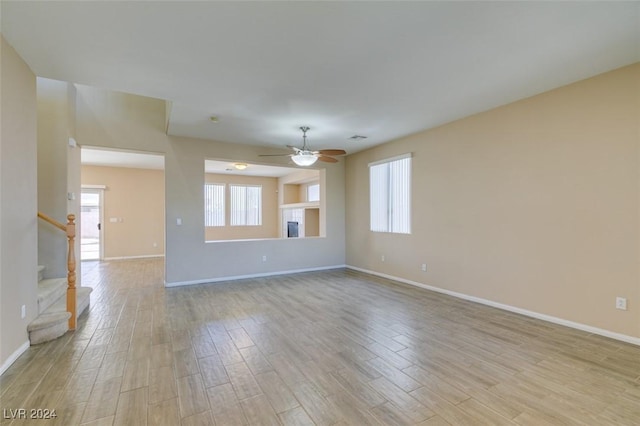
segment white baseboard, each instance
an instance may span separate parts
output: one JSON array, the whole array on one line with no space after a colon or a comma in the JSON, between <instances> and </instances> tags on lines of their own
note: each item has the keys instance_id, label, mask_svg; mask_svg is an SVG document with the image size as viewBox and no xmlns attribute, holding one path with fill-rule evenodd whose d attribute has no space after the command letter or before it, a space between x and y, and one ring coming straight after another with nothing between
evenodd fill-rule
<instances>
[{"instance_id":1,"label":"white baseboard","mask_svg":"<svg viewBox=\"0 0 640 426\"><path fill-rule=\"evenodd\" d=\"M212 278L187 281L171 282L165 282L165 287L172 287L220 282L238 280L256 278L273 276L294 274L298 273L318 271L344 268L348 266L344 265L333 265L331 266L317 267L300 269L280 271L261 273L242 275L231 276Z\"/></svg>"},{"instance_id":2,"label":"white baseboard","mask_svg":"<svg viewBox=\"0 0 640 426\"><path fill-rule=\"evenodd\" d=\"M636 345L640 346L640 338L614 332L580 323L524 309L473 296L468 295L436 287L410 280L378 272L349 265L346 265L347 268L407 284L462 299L482 304L515 313L580 330Z\"/></svg>"},{"instance_id":3,"label":"white baseboard","mask_svg":"<svg viewBox=\"0 0 640 426\"><path fill-rule=\"evenodd\" d=\"M30 343L28 340L22 344L19 348L14 351L0 367L0 376L30 347Z\"/></svg>"},{"instance_id":4,"label":"white baseboard","mask_svg":"<svg viewBox=\"0 0 640 426\"><path fill-rule=\"evenodd\" d=\"M112 257L106 257L101 260L105 261L123 260L136 259L157 258L161 258L166 256L162 254L163 255L146 255L132 256Z\"/></svg>"}]
</instances>

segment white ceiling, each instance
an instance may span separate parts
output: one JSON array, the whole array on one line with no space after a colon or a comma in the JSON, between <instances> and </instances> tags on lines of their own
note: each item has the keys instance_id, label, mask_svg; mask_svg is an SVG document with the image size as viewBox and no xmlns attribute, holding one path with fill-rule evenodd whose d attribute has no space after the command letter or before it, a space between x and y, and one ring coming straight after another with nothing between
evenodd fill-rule
<instances>
[{"instance_id":1,"label":"white ceiling","mask_svg":"<svg viewBox=\"0 0 640 426\"><path fill-rule=\"evenodd\" d=\"M81 152L81 164L86 165L149 169L164 170L164 156L159 154L145 153L88 147L82 147ZM247 165L247 169L239 170L233 166L239 162L206 159L204 163L204 172L209 173L269 177L282 177L299 171L301 169L276 166L272 166L250 163L242 163Z\"/></svg>"},{"instance_id":2,"label":"white ceiling","mask_svg":"<svg viewBox=\"0 0 640 426\"><path fill-rule=\"evenodd\" d=\"M206 159L204 165L206 173L239 175L269 177L282 177L299 171L301 169L283 167L262 165L249 163L242 163L247 164L247 168L244 170L238 170L233 167L237 162L210 160Z\"/></svg>"},{"instance_id":3,"label":"white ceiling","mask_svg":"<svg viewBox=\"0 0 640 426\"><path fill-rule=\"evenodd\" d=\"M135 168L164 170L164 156L157 154L141 153L135 152L110 150L82 147L81 152L81 164L88 165L116 167Z\"/></svg>"},{"instance_id":4,"label":"white ceiling","mask_svg":"<svg viewBox=\"0 0 640 426\"><path fill-rule=\"evenodd\" d=\"M173 101L168 133L238 143L265 145L300 144L300 125L310 125L309 140L312 148L340 148L353 152L614 69L640 60L640 2L226 2L210 1L188 2L46 2L1 1L1 32L37 75ZM356 133L369 138L356 142L347 139ZM208 121L210 115L219 116L218 124Z\"/></svg>"}]
</instances>

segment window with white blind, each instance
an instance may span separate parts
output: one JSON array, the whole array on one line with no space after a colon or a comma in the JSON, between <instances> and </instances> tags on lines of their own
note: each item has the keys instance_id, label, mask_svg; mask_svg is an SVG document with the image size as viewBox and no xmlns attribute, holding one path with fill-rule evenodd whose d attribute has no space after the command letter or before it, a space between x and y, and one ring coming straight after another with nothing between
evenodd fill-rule
<instances>
[{"instance_id":1,"label":"window with white blind","mask_svg":"<svg viewBox=\"0 0 640 426\"><path fill-rule=\"evenodd\" d=\"M221 227L225 226L225 184L204 184L205 225L207 227Z\"/></svg>"},{"instance_id":2,"label":"window with white blind","mask_svg":"<svg viewBox=\"0 0 640 426\"><path fill-rule=\"evenodd\" d=\"M312 202L319 201L320 199L320 185L318 184L307 185L307 200L308 202Z\"/></svg>"},{"instance_id":3,"label":"window with white blind","mask_svg":"<svg viewBox=\"0 0 640 426\"><path fill-rule=\"evenodd\" d=\"M411 230L410 222L411 200L411 153L400 156L376 162L369 164L370 178L370 230L376 232L385 232L410 234Z\"/></svg>"},{"instance_id":4,"label":"window with white blind","mask_svg":"<svg viewBox=\"0 0 640 426\"><path fill-rule=\"evenodd\" d=\"M262 225L262 186L234 185L230 185L230 201L231 211L230 226L257 226Z\"/></svg>"}]
</instances>

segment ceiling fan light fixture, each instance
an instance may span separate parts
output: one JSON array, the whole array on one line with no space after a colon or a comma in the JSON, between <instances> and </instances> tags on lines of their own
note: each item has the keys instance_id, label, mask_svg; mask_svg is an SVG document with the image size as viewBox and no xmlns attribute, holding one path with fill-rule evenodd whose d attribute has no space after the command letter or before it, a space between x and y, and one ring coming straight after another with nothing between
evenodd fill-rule
<instances>
[{"instance_id":1,"label":"ceiling fan light fixture","mask_svg":"<svg viewBox=\"0 0 640 426\"><path fill-rule=\"evenodd\" d=\"M283 156L289 156L297 166L306 167L313 165L318 160L328 163L335 163L339 161L332 156L341 155L345 155L346 151L339 149L325 149L316 151L312 151L307 145L306 140L306 133L310 128L306 126L301 126L300 129L303 133L303 141L302 148L289 145L286 146L291 149L296 153L292 154L272 154L258 155L262 157Z\"/></svg>"},{"instance_id":2,"label":"ceiling fan light fixture","mask_svg":"<svg viewBox=\"0 0 640 426\"><path fill-rule=\"evenodd\" d=\"M306 133L310 128L307 126L303 126L299 128L303 133L303 145L302 149L296 149L296 154L291 156L291 157L295 164L305 167L310 166L317 161L317 156L313 153L307 149L306 138Z\"/></svg>"},{"instance_id":3,"label":"ceiling fan light fixture","mask_svg":"<svg viewBox=\"0 0 640 426\"><path fill-rule=\"evenodd\" d=\"M317 157L313 153L301 151L291 157L295 164L299 165L304 167L313 165L317 161Z\"/></svg>"}]
</instances>

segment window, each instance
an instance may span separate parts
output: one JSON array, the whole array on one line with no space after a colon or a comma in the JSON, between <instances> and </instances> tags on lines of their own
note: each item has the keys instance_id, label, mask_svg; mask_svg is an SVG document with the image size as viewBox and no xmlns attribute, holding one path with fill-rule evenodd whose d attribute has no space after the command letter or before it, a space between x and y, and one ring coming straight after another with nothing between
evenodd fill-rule
<instances>
[{"instance_id":1,"label":"window","mask_svg":"<svg viewBox=\"0 0 640 426\"><path fill-rule=\"evenodd\" d=\"M252 186L230 185L231 221L230 226L257 226L262 225L262 186Z\"/></svg>"},{"instance_id":2,"label":"window","mask_svg":"<svg viewBox=\"0 0 640 426\"><path fill-rule=\"evenodd\" d=\"M411 170L411 153L401 156L369 164L370 170L370 229L375 232L410 233L410 214L411 196L410 192Z\"/></svg>"},{"instance_id":3,"label":"window","mask_svg":"<svg viewBox=\"0 0 640 426\"><path fill-rule=\"evenodd\" d=\"M319 201L320 199L320 185L318 184L314 184L312 185L308 185L307 188L307 200L308 202L312 202Z\"/></svg>"},{"instance_id":4,"label":"window","mask_svg":"<svg viewBox=\"0 0 640 426\"><path fill-rule=\"evenodd\" d=\"M210 227L220 227L225 226L225 184L205 184L204 187L205 194L204 198L205 202L205 226Z\"/></svg>"}]
</instances>

